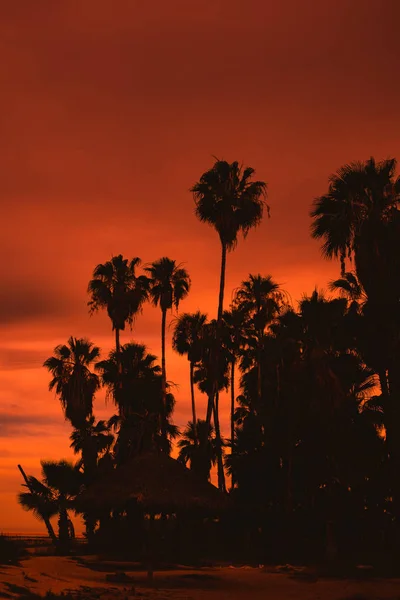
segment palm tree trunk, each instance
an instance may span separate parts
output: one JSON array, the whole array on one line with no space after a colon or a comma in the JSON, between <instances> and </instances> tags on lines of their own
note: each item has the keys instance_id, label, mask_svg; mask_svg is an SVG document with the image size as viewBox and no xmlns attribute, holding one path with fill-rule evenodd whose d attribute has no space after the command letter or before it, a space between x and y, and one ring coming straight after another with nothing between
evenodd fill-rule
<instances>
[{"instance_id":1,"label":"palm tree trunk","mask_svg":"<svg viewBox=\"0 0 400 600\"><path fill-rule=\"evenodd\" d=\"M196 409L195 402L194 379L194 365L193 361L190 361L190 379L191 397L192 417L193 427L195 438L196 444L197 442L197 426Z\"/></svg>"},{"instance_id":2,"label":"palm tree trunk","mask_svg":"<svg viewBox=\"0 0 400 600\"><path fill-rule=\"evenodd\" d=\"M161 340L162 368L162 395L163 411L163 415L161 415L161 431L164 437L166 437L166 374L166 358L165 353L166 319L166 310L162 308L161 336Z\"/></svg>"},{"instance_id":3,"label":"palm tree trunk","mask_svg":"<svg viewBox=\"0 0 400 600\"><path fill-rule=\"evenodd\" d=\"M219 302L218 305L218 314L217 319L219 324L222 318L223 308L224 293L225 283L226 261L227 248L223 242L222 244L221 268L220 277Z\"/></svg>"},{"instance_id":4,"label":"palm tree trunk","mask_svg":"<svg viewBox=\"0 0 400 600\"><path fill-rule=\"evenodd\" d=\"M120 330L117 326L115 329L115 337L116 355L117 367L119 379L118 386L116 390L116 394L115 401L119 409L120 416L122 417L124 416L123 412L122 391L122 368L121 355L120 334Z\"/></svg>"},{"instance_id":5,"label":"palm tree trunk","mask_svg":"<svg viewBox=\"0 0 400 600\"><path fill-rule=\"evenodd\" d=\"M212 391L208 396L207 410L206 415L207 431L209 435L209 433L211 425L211 419L214 409L214 391Z\"/></svg>"},{"instance_id":6,"label":"palm tree trunk","mask_svg":"<svg viewBox=\"0 0 400 600\"><path fill-rule=\"evenodd\" d=\"M50 521L50 520L45 514L41 515L47 529L49 536L56 547L58 546L58 540ZM32 495L34 495L34 492L24 471L21 465L17 465L21 473L29 490Z\"/></svg>"},{"instance_id":7,"label":"palm tree trunk","mask_svg":"<svg viewBox=\"0 0 400 600\"><path fill-rule=\"evenodd\" d=\"M115 336L116 348L116 352L118 363L119 368L121 364L120 361L120 354L121 350L120 341L120 331L118 327L116 327L115 330Z\"/></svg>"},{"instance_id":8,"label":"palm tree trunk","mask_svg":"<svg viewBox=\"0 0 400 600\"><path fill-rule=\"evenodd\" d=\"M215 430L216 444L217 456L218 478L218 487L222 492L226 492L225 479L224 468L223 464L222 451L222 443L220 430L219 417L219 393L217 392L215 396L214 409L214 420Z\"/></svg>"},{"instance_id":9,"label":"palm tree trunk","mask_svg":"<svg viewBox=\"0 0 400 600\"><path fill-rule=\"evenodd\" d=\"M258 337L259 336L257 353L258 357L257 364L257 390L259 406L261 405L262 393L262 383L261 362L261 355L262 357L261 345L262 335L263 335L262 331L259 331Z\"/></svg>"},{"instance_id":10,"label":"palm tree trunk","mask_svg":"<svg viewBox=\"0 0 400 600\"><path fill-rule=\"evenodd\" d=\"M62 498L60 501L61 506L60 506L58 523L59 529L59 540L60 548L63 552L67 551L68 546L70 537L69 534L69 526L68 521L69 523L68 515L67 511L64 506L64 501Z\"/></svg>"},{"instance_id":11,"label":"palm tree trunk","mask_svg":"<svg viewBox=\"0 0 400 600\"><path fill-rule=\"evenodd\" d=\"M230 416L231 436L231 455L235 454L234 453L234 447L235 429L234 422L235 400L235 358L231 362L231 386L230 384L231 392L231 412ZM232 469L231 489L233 489L235 484L234 474Z\"/></svg>"},{"instance_id":12,"label":"palm tree trunk","mask_svg":"<svg viewBox=\"0 0 400 600\"><path fill-rule=\"evenodd\" d=\"M219 395L217 381L219 371L218 367L219 361L219 340L216 340L215 367L214 371L216 379L213 383L213 388L212 399L209 398L209 403L207 413L207 424L211 418L211 409L214 413L214 420L217 448L218 476L218 486L221 491L226 491L222 457L222 448L219 421ZM217 337L220 338L221 333L220 328L222 319L225 281L227 248L225 243L221 241L222 251L221 258L220 284L218 305L217 324Z\"/></svg>"}]
</instances>

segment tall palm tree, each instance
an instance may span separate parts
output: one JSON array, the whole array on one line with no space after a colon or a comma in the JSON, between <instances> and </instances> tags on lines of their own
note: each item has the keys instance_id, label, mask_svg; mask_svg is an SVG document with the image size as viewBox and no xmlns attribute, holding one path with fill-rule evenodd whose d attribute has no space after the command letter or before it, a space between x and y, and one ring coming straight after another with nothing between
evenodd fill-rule
<instances>
[{"instance_id":1,"label":"tall palm tree","mask_svg":"<svg viewBox=\"0 0 400 600\"><path fill-rule=\"evenodd\" d=\"M66 417L75 428L80 428L87 418L92 415L94 395L100 386L98 376L91 371L90 367L100 355L100 349L91 342L85 338L75 338L71 336L66 344L57 346L54 350L54 355L44 362L44 366L49 370L53 377L49 385L50 390L54 389L59 397Z\"/></svg>"},{"instance_id":2,"label":"tall palm tree","mask_svg":"<svg viewBox=\"0 0 400 600\"><path fill-rule=\"evenodd\" d=\"M226 263L227 252L232 250L236 247L239 233L246 237L250 230L260 224L265 207L269 212L269 208L265 201L267 187L265 182L253 179L254 169L250 167L244 167L236 161L232 163L222 160L216 160L212 168L202 174L199 181L191 188L195 203L195 213L199 220L213 226L217 232L221 243L221 264L216 337L219 338L222 319L225 283ZM215 352L212 361L218 363L220 351L216 342L215 347ZM215 379L213 394L216 403L218 383ZM218 424L215 423L216 430L218 438ZM218 417L218 411L216 407L214 413Z\"/></svg>"},{"instance_id":3,"label":"tall palm tree","mask_svg":"<svg viewBox=\"0 0 400 600\"><path fill-rule=\"evenodd\" d=\"M229 357L227 351L222 345L217 349L216 345L220 345L222 340L218 340L217 331L218 325L216 319L203 326L201 337L201 359L194 371L194 382L198 384L199 390L208 396L206 419L205 420L211 430L211 418L213 415L214 420L218 468L218 486L221 491L225 491L225 482L224 469L222 455L222 446L223 446L219 420L219 392L224 389L228 388L229 381L228 377L229 363ZM218 352L218 360L215 359Z\"/></svg>"},{"instance_id":4,"label":"tall palm tree","mask_svg":"<svg viewBox=\"0 0 400 600\"><path fill-rule=\"evenodd\" d=\"M265 201L267 187L265 182L251 179L255 172L253 168L240 166L238 162L229 163L218 159L210 170L204 172L200 179L191 189L196 204L195 213L201 222L207 223L214 227L218 234L221 244L221 267L218 312L218 322L222 317L225 281L226 259L227 252L232 250L236 247L239 233L246 237L250 230L260 224L265 206L270 211Z\"/></svg>"},{"instance_id":5,"label":"tall palm tree","mask_svg":"<svg viewBox=\"0 0 400 600\"><path fill-rule=\"evenodd\" d=\"M150 277L150 295L155 306L160 306L162 314L161 327L162 391L164 405L166 401L166 352L165 348L166 324L167 311L174 306L177 310L180 303L188 294L190 287L190 278L186 270L181 265L177 265L176 261L167 257L163 257L145 268Z\"/></svg>"},{"instance_id":6,"label":"tall palm tree","mask_svg":"<svg viewBox=\"0 0 400 600\"><path fill-rule=\"evenodd\" d=\"M190 382L191 396L192 418L193 430L197 438L196 429L197 425L194 385L194 369L201 359L201 348L203 327L207 321L207 315L198 311L195 313L185 313L176 319L172 342L173 348L178 354L187 356L190 366Z\"/></svg>"},{"instance_id":7,"label":"tall palm tree","mask_svg":"<svg viewBox=\"0 0 400 600\"><path fill-rule=\"evenodd\" d=\"M148 279L144 276L137 276L136 269L140 266L141 260L137 257L130 260L124 259L122 255L112 257L110 261L97 265L93 272L93 277L87 286L90 297L88 304L91 313L105 308L112 323L112 328L115 333L115 340L117 357L120 351L120 332L125 329L126 323L132 325L135 316L141 309L148 296Z\"/></svg>"},{"instance_id":8,"label":"tall palm tree","mask_svg":"<svg viewBox=\"0 0 400 600\"><path fill-rule=\"evenodd\" d=\"M230 364L230 387L231 401L230 420L231 442L231 453L234 453L235 431L235 368L240 351L243 347L246 341L245 332L245 315L240 307L231 307L230 311L224 311L223 316L223 343L228 353ZM232 472L232 489L234 486L234 477Z\"/></svg>"},{"instance_id":9,"label":"tall palm tree","mask_svg":"<svg viewBox=\"0 0 400 600\"><path fill-rule=\"evenodd\" d=\"M29 491L19 493L18 501L24 510L32 511L35 516L41 520L48 519L58 514L59 545L61 549L65 550L69 540L74 535L73 526L68 513L74 506L74 500L80 489L82 483L81 474L70 462L62 461L41 461L42 473L42 482L32 476L28 476L28 483L23 487L28 487Z\"/></svg>"},{"instance_id":10,"label":"tall palm tree","mask_svg":"<svg viewBox=\"0 0 400 600\"><path fill-rule=\"evenodd\" d=\"M195 428L193 422L189 421L177 444L179 451L178 460L184 464L190 463L191 470L195 471L198 475L204 479L209 480L210 476L211 467L215 465L217 461L217 457L218 453L215 439L213 436L214 431L213 428L209 429L205 420L199 419Z\"/></svg>"}]
</instances>

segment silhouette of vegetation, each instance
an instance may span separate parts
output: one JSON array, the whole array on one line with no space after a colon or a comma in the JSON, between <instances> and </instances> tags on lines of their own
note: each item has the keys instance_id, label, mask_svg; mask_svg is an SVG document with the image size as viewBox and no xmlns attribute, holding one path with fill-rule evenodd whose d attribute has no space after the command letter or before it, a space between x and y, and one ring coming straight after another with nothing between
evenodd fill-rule
<instances>
[{"instance_id":1,"label":"silhouette of vegetation","mask_svg":"<svg viewBox=\"0 0 400 600\"><path fill-rule=\"evenodd\" d=\"M50 518L58 516L58 538L66 548L72 532L68 511L83 512L89 542L108 540L111 546L124 543L140 559L146 556L145 531L157 531L168 547L166 554L181 558L196 539L197 556L253 561L332 561L383 564L397 563L400 538L400 185L395 160L370 161L345 165L329 178L327 193L314 200L311 212L311 235L321 242L324 257L339 261L338 278L328 283L330 295L317 288L294 304L272 275L250 272L232 293L230 306L224 309L226 254L235 249L241 232L244 236L261 222L266 206L266 183L254 180L254 169L218 160L191 189L198 219L213 226L221 242L221 266L217 318L211 321L203 311L179 313L173 320L171 348L189 362L191 419L181 432L174 423L174 384L167 380L168 312L188 296L191 283L187 270L166 256L140 269L140 259L126 260L121 254L96 267L88 287L90 312L106 309L115 333L115 348L105 357L100 357L100 349L87 339L70 338L44 363L52 376L49 389L54 389L72 426L71 447L79 457L77 464L42 462L43 480L27 477L28 490L19 495L20 504L44 521L51 536ZM121 335L148 303L161 308L161 365L145 345L131 339L121 343ZM108 422L96 421L92 404L101 387L117 410ZM217 511L218 520L207 518L197 510L209 506ZM216 467L219 491L210 485ZM83 507L82 498L92 498L94 508ZM200 393L205 399L204 414L200 414ZM224 480L231 476L229 499ZM177 450L179 464L168 455Z\"/></svg>"},{"instance_id":2,"label":"silhouette of vegetation","mask_svg":"<svg viewBox=\"0 0 400 600\"><path fill-rule=\"evenodd\" d=\"M24 510L30 511L40 520L58 515L58 537L60 549L64 551L68 549L68 542L75 537L74 528L68 512L74 509L73 501L79 492L82 481L80 472L72 464L62 460L63 461L42 461L42 482L32 476L28 476L28 484L24 484L30 491L18 493L18 501Z\"/></svg>"},{"instance_id":3,"label":"silhouette of vegetation","mask_svg":"<svg viewBox=\"0 0 400 600\"><path fill-rule=\"evenodd\" d=\"M195 471L202 479L210 480L210 475L211 467L216 464L218 452L217 453L216 441L213 435L213 428L210 430L205 420L199 419L195 427L193 422L189 422L177 444L179 451L178 460L186 465L189 463L191 470Z\"/></svg>"},{"instance_id":4,"label":"silhouette of vegetation","mask_svg":"<svg viewBox=\"0 0 400 600\"><path fill-rule=\"evenodd\" d=\"M167 312L174 306L177 311L181 301L188 295L190 287L190 279L187 271L173 260L163 257L144 269L150 275L150 294L152 301L155 306L160 306L162 315L161 330L161 357L162 379L162 390L164 411L166 406L166 391L167 387L166 366L166 322ZM165 434L165 423L161 421L161 428Z\"/></svg>"},{"instance_id":5,"label":"silhouette of vegetation","mask_svg":"<svg viewBox=\"0 0 400 600\"><path fill-rule=\"evenodd\" d=\"M49 384L49 390L55 390L60 399L66 417L74 427L78 428L86 419L92 415L94 395L99 388L98 378L89 368L99 357L100 352L99 348L93 345L89 340L70 337L66 345L59 345L54 350L54 355L45 361L44 365L54 377Z\"/></svg>"},{"instance_id":6,"label":"silhouette of vegetation","mask_svg":"<svg viewBox=\"0 0 400 600\"><path fill-rule=\"evenodd\" d=\"M194 383L194 370L201 360L202 352L202 340L203 328L207 321L207 315L198 311L195 314L185 313L176 319L172 343L173 348L178 354L187 356L190 366L190 385L191 397L192 423L195 439L197 439L197 422Z\"/></svg>"}]
</instances>

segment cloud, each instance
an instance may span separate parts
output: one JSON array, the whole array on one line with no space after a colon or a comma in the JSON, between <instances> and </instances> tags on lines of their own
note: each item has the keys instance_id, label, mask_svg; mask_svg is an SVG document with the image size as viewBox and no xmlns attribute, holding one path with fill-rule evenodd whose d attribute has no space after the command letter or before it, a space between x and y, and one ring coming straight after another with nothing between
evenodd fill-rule
<instances>
[{"instance_id":1,"label":"cloud","mask_svg":"<svg viewBox=\"0 0 400 600\"><path fill-rule=\"evenodd\" d=\"M32 437L48 435L56 429L62 429L64 425L60 417L44 415L45 414L20 413L0 411L0 438Z\"/></svg>"},{"instance_id":2,"label":"cloud","mask_svg":"<svg viewBox=\"0 0 400 600\"><path fill-rule=\"evenodd\" d=\"M42 366L43 362L47 357L46 352L39 350L24 349L4 348L0 348L0 370L9 370L34 369Z\"/></svg>"}]
</instances>

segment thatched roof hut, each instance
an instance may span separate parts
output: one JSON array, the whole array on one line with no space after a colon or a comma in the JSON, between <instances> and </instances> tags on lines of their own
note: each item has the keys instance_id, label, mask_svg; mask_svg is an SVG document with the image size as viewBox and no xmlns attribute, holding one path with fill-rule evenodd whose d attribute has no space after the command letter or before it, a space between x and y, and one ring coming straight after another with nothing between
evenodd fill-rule
<instances>
[{"instance_id":1,"label":"thatched roof hut","mask_svg":"<svg viewBox=\"0 0 400 600\"><path fill-rule=\"evenodd\" d=\"M174 459L165 454L153 452L140 455L132 459L124 465L117 468L105 479L98 480L81 493L77 503L80 508L88 507L95 510L123 508L129 500L136 500L144 509L154 513L171 513L197 510L203 513L218 515L230 505L229 499L210 483L199 478L196 474Z\"/></svg>"}]
</instances>

